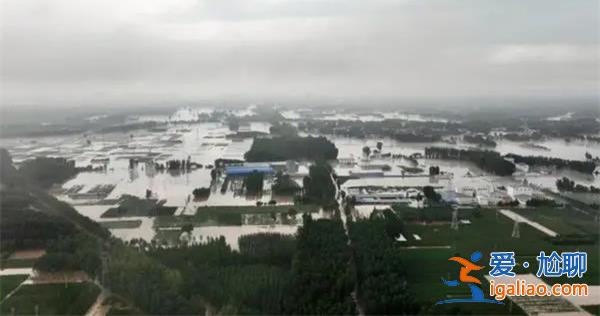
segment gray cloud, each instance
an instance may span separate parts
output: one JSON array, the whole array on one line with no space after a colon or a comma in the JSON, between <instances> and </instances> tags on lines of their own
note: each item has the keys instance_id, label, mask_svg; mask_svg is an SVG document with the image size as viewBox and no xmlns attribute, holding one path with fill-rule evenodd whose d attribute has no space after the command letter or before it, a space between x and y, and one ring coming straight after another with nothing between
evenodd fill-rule
<instances>
[{"instance_id":1,"label":"gray cloud","mask_svg":"<svg viewBox=\"0 0 600 316\"><path fill-rule=\"evenodd\" d=\"M369 1L347 0L209 0L205 1L185 0L161 1L153 0L84 1L4 0L2 4L2 71L2 106L24 104L144 102L150 100L188 100L226 96L261 97L301 97L306 96L384 98L557 95L564 96L596 96L599 79L598 2L593 0L555 1L512 0L502 1L483 0L459 1L377 0Z\"/></svg>"}]
</instances>

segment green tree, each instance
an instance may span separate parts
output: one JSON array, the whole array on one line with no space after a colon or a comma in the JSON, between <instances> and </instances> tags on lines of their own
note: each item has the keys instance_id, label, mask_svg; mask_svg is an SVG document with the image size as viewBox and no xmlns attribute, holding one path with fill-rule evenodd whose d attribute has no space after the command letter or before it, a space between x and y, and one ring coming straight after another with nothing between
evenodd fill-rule
<instances>
[{"instance_id":1,"label":"green tree","mask_svg":"<svg viewBox=\"0 0 600 316\"><path fill-rule=\"evenodd\" d=\"M315 203L323 205L328 205L333 201L335 201L335 196L336 188L332 178L332 169L330 165L323 161L317 161L309 167L309 175L303 179L305 198Z\"/></svg>"},{"instance_id":2,"label":"green tree","mask_svg":"<svg viewBox=\"0 0 600 316\"><path fill-rule=\"evenodd\" d=\"M435 189L431 186L424 186L423 189L423 193L426 198L431 201L436 202L440 202L441 199L441 195L435 191Z\"/></svg>"},{"instance_id":3,"label":"green tree","mask_svg":"<svg viewBox=\"0 0 600 316\"><path fill-rule=\"evenodd\" d=\"M239 129L240 124L239 119L235 116L230 116L227 120L228 128L232 131L237 132Z\"/></svg>"},{"instance_id":4,"label":"green tree","mask_svg":"<svg viewBox=\"0 0 600 316\"><path fill-rule=\"evenodd\" d=\"M276 175L274 183L272 187L272 191L276 194L281 195L289 195L294 194L299 191L300 187L289 175L282 172L278 171Z\"/></svg>"},{"instance_id":5,"label":"green tree","mask_svg":"<svg viewBox=\"0 0 600 316\"><path fill-rule=\"evenodd\" d=\"M295 126L292 125L287 123L282 123L278 122L270 127L270 134L285 137L296 137L298 132Z\"/></svg>"},{"instance_id":6,"label":"green tree","mask_svg":"<svg viewBox=\"0 0 600 316\"><path fill-rule=\"evenodd\" d=\"M298 159L317 160L321 159L328 160L336 159L338 154L338 150L335 145L324 137L299 137L295 136L292 137L255 138L253 144L249 151L245 153L245 159L250 162L265 161L297 160Z\"/></svg>"},{"instance_id":7,"label":"green tree","mask_svg":"<svg viewBox=\"0 0 600 316\"><path fill-rule=\"evenodd\" d=\"M370 156L371 152L371 150L369 146L364 146L362 149L363 155L368 158Z\"/></svg>"},{"instance_id":8,"label":"green tree","mask_svg":"<svg viewBox=\"0 0 600 316\"><path fill-rule=\"evenodd\" d=\"M247 194L252 195L259 195L262 193L264 180L264 175L261 173L255 171L245 177L244 180L243 184Z\"/></svg>"}]
</instances>

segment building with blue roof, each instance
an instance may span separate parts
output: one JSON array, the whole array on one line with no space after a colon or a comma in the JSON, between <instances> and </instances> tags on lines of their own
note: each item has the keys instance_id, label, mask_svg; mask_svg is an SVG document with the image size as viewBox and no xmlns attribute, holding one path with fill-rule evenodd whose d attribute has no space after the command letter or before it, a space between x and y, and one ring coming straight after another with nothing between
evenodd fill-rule
<instances>
[{"instance_id":1,"label":"building with blue roof","mask_svg":"<svg viewBox=\"0 0 600 316\"><path fill-rule=\"evenodd\" d=\"M255 172L266 174L270 175L275 173L274 169L270 165L266 163L244 163L246 164L228 166L224 169L227 176L246 176Z\"/></svg>"}]
</instances>

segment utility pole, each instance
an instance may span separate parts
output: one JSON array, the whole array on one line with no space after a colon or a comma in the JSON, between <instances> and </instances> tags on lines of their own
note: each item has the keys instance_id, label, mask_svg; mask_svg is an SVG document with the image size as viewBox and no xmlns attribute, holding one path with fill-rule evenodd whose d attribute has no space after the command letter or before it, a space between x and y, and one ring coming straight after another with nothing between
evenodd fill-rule
<instances>
[{"instance_id":1,"label":"utility pole","mask_svg":"<svg viewBox=\"0 0 600 316\"><path fill-rule=\"evenodd\" d=\"M457 230L459 229L458 216L458 211L455 207L452 212L452 218L451 229Z\"/></svg>"}]
</instances>

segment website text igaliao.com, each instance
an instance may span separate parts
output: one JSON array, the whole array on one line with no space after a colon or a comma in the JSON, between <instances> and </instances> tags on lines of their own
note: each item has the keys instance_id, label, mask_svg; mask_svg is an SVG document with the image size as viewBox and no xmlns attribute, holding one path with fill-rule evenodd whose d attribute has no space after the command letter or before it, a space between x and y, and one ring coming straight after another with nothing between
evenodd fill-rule
<instances>
[{"instance_id":1,"label":"website text igaliao.com","mask_svg":"<svg viewBox=\"0 0 600 316\"><path fill-rule=\"evenodd\" d=\"M584 297L588 296L588 284L560 284L560 283L552 285L543 284L532 284L522 279L516 279L511 283L497 283L493 280L490 281L490 296L494 297L497 300L503 300L508 296L514 297L519 296L584 296Z\"/></svg>"}]
</instances>

